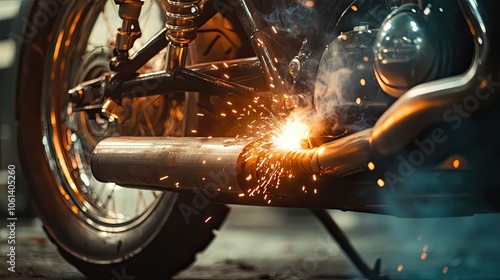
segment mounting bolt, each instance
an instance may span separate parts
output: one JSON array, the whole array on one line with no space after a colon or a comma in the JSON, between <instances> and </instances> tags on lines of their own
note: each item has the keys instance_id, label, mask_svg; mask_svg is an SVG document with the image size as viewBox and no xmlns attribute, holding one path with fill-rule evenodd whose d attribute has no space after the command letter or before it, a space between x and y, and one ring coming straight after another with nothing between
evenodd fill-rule
<instances>
[{"instance_id":1,"label":"mounting bolt","mask_svg":"<svg viewBox=\"0 0 500 280\"><path fill-rule=\"evenodd\" d=\"M297 78L299 73L301 69L301 63L298 57L296 55L290 62L288 66L289 73L293 78Z\"/></svg>"},{"instance_id":2,"label":"mounting bolt","mask_svg":"<svg viewBox=\"0 0 500 280\"><path fill-rule=\"evenodd\" d=\"M359 25L361 26L357 26L353 27L353 31L362 31L369 30L369 25Z\"/></svg>"}]
</instances>

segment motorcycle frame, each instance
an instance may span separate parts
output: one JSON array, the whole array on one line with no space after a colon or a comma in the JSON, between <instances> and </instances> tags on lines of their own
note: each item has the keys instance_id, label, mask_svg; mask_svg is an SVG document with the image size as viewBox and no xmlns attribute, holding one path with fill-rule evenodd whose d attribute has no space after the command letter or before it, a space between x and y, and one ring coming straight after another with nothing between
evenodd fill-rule
<instances>
[{"instance_id":1,"label":"motorcycle frame","mask_svg":"<svg viewBox=\"0 0 500 280\"><path fill-rule=\"evenodd\" d=\"M182 192L192 192L196 195L202 195L213 203L267 206L316 208L331 208L349 211L384 214L388 214L401 217L460 216L500 211L500 196L497 191L492 193L490 186L482 187L475 185L474 173L470 170L431 170L430 173L440 178L439 190L436 189L436 183L422 184L414 176L405 179L405 185L419 184L419 189L406 189L380 188L376 186L377 179L384 175L379 172L362 172L339 178L322 177L313 184L321 195L298 193L289 193L273 200L272 206L260 197L247 197L243 200L238 194L220 191L215 195L207 195L197 189L182 189L172 188L167 191ZM224 96L229 93L244 96L255 92L255 88L247 87L217 78L223 75L221 67L209 67L213 64L195 66L189 69L179 67L172 76L155 73L137 76L135 72L169 43L166 37L166 29L162 29L131 57L126 67L114 75L112 79L118 86L110 88L112 97L125 97L129 89L136 85L154 80L159 81L158 91L195 91L200 88L211 88L208 93ZM265 87L276 81L273 87L268 87L272 94L287 92L291 86L288 81L282 79L275 64L273 50L266 43L256 22L254 15L256 11L252 1L246 0L223 1L219 0L207 0L204 5L197 23L199 28L218 13L216 5L222 3L227 7L234 7L258 58L225 62L233 66L228 69L224 69L224 73L229 73L231 77L238 77L244 72L257 73L252 77L260 82L257 87ZM436 205L436 211L429 212L421 211L420 205ZM298 178L295 184L311 183L310 178ZM463 5L477 4L476 1L458 0ZM471 14L466 14L468 21L473 21ZM258 71L264 71L264 81ZM452 179L458 177L463 178L462 182ZM157 92L148 92L148 94L157 94ZM481 17L481 11L476 11Z\"/></svg>"}]
</instances>

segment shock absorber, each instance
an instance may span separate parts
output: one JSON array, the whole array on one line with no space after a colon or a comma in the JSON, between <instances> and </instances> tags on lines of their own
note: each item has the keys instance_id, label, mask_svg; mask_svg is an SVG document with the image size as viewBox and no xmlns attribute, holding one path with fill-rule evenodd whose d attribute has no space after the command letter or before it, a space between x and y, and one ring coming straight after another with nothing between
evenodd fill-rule
<instances>
[{"instance_id":1,"label":"shock absorber","mask_svg":"<svg viewBox=\"0 0 500 280\"><path fill-rule=\"evenodd\" d=\"M200 15L200 4L201 0L166 0L167 6L166 17L167 15L166 27L167 31L166 36L169 42L167 47L166 64L166 69L167 73L172 74L175 68L185 65L189 43L196 38L196 28L195 19Z\"/></svg>"},{"instance_id":2,"label":"shock absorber","mask_svg":"<svg viewBox=\"0 0 500 280\"><path fill-rule=\"evenodd\" d=\"M129 51L132 47L134 43L142 35L138 20L143 3L141 0L115 0L115 4L119 5L119 16L122 20L122 27L117 30L115 48L113 52L115 56L110 65L112 70L121 70L121 68L125 66L129 56Z\"/></svg>"}]
</instances>

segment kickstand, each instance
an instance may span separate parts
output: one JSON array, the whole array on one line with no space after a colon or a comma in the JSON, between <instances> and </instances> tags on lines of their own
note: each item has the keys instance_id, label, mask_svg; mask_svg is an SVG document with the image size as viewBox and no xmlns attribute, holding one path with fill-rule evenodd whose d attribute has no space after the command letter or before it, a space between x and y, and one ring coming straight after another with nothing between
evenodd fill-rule
<instances>
[{"instance_id":1,"label":"kickstand","mask_svg":"<svg viewBox=\"0 0 500 280\"><path fill-rule=\"evenodd\" d=\"M349 241L347 237L330 215L327 210L323 209L309 209L319 220L323 224L330 234L336 241L347 256L352 262L355 266L362 274L365 278L370 279L390 279L387 275L380 274L381 266L381 260L380 258L376 260L374 268L372 269L368 266L358 253L352 246Z\"/></svg>"}]
</instances>

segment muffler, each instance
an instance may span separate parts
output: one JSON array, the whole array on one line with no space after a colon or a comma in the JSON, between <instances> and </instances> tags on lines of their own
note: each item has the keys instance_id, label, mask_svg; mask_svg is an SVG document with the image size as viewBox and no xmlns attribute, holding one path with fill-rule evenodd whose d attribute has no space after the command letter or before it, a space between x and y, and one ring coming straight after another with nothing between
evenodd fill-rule
<instances>
[{"instance_id":1,"label":"muffler","mask_svg":"<svg viewBox=\"0 0 500 280\"><path fill-rule=\"evenodd\" d=\"M97 180L104 182L113 182L121 186L162 190L208 188L223 192L241 192L259 188L269 181L278 180L280 176L297 176L309 174L340 176L358 170L364 169L370 157L369 141L370 131L367 130L312 149L285 150L273 148L271 144L260 139L240 139L216 137L195 138L189 137L114 137L103 140L95 148L92 154L91 165L93 174Z\"/></svg>"}]
</instances>

